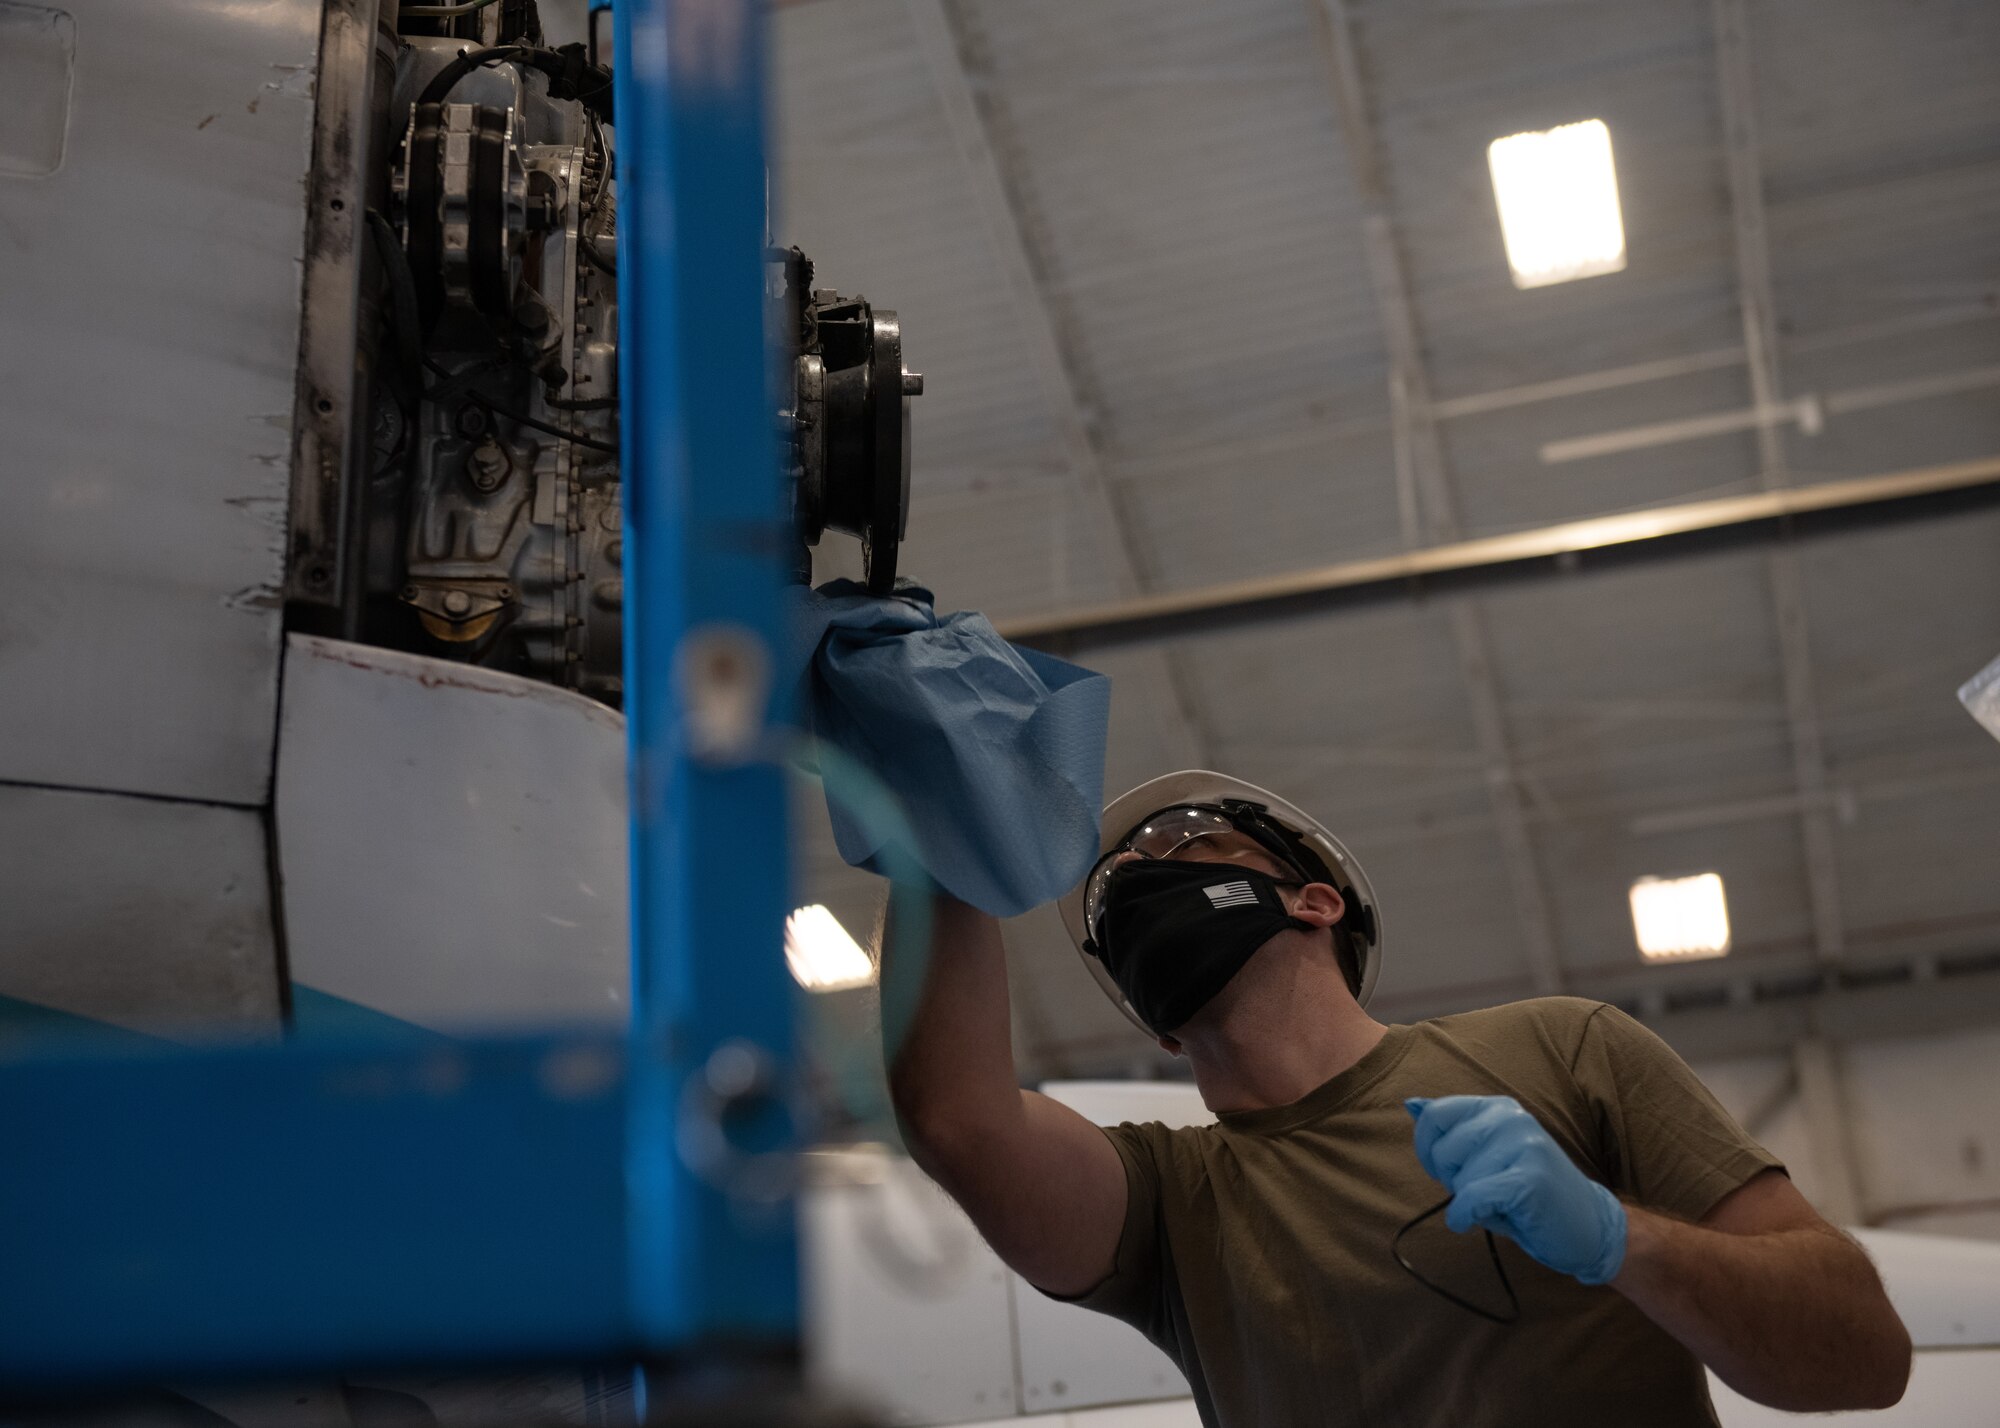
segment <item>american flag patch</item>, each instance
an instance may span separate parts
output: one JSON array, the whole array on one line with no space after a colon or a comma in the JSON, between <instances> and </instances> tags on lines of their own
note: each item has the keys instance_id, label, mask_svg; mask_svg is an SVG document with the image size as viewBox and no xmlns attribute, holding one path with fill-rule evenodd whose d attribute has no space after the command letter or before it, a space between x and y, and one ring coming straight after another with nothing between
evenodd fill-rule
<instances>
[{"instance_id":1,"label":"american flag patch","mask_svg":"<svg viewBox=\"0 0 2000 1428\"><path fill-rule=\"evenodd\" d=\"M1217 909L1256 905L1258 900L1251 884L1246 879L1208 886L1204 891L1211 902Z\"/></svg>"}]
</instances>

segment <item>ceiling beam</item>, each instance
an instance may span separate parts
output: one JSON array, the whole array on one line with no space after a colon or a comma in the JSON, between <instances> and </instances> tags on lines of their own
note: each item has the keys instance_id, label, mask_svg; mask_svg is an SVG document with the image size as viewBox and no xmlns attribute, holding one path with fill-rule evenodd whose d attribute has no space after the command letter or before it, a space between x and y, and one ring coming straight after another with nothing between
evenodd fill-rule
<instances>
[{"instance_id":1,"label":"ceiling beam","mask_svg":"<svg viewBox=\"0 0 2000 1428\"><path fill-rule=\"evenodd\" d=\"M1717 76L1735 243L1738 288L1752 405L1759 416L1755 430L1761 484L1774 491L1790 483L1783 428L1785 407L1769 253L1748 32L1743 0L1713 0ZM1837 961L1843 954L1845 939L1833 819L1826 805L1827 771L1810 654L1808 615L1796 556L1781 545L1768 553L1767 567L1791 744L1794 778L1801 799L1800 828L1815 946L1822 960Z\"/></svg>"},{"instance_id":2,"label":"ceiling beam","mask_svg":"<svg viewBox=\"0 0 2000 1428\"><path fill-rule=\"evenodd\" d=\"M1411 549L1459 539L1461 527L1438 425L1420 331L1382 167L1381 149L1344 0L1312 0L1323 43L1330 90L1348 156L1351 176L1364 205L1363 237L1388 354L1398 500L1405 545ZM1526 958L1535 988L1544 994L1562 991L1563 976L1548 903L1529 830L1482 612L1471 600L1451 604L1446 615L1478 749L1484 764L1484 779Z\"/></svg>"},{"instance_id":3,"label":"ceiling beam","mask_svg":"<svg viewBox=\"0 0 2000 1428\"><path fill-rule=\"evenodd\" d=\"M1060 436L1066 461L1079 489L1097 549L1115 590L1123 597L1136 597L1149 586L1151 571L1131 521L1108 474L1079 390L1077 358L1065 336L1066 326L1024 221L1017 149L974 87L972 69L984 70L983 45L970 14L948 0L905 0L905 9L1019 324L1031 367ZM1157 651L1140 675L1153 688L1140 691L1136 704L1154 714L1157 735L1171 762L1180 767L1200 767L1206 762L1187 674L1167 651Z\"/></svg>"},{"instance_id":4,"label":"ceiling beam","mask_svg":"<svg viewBox=\"0 0 2000 1428\"><path fill-rule=\"evenodd\" d=\"M995 622L1006 638L1059 652L1134 646L1292 619L1321 617L1344 608L1435 598L1692 556L1778 539L1801 542L1910 520L1943 518L2000 507L2000 455L1930 467L1646 509L1426 547L1411 551L1094 606L1022 616Z\"/></svg>"}]
</instances>

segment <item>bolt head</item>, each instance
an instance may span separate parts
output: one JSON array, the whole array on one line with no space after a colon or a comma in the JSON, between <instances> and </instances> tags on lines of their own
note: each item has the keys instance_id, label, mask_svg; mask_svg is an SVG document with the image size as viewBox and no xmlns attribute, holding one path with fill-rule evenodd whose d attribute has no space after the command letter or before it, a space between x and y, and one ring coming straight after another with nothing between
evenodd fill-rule
<instances>
[{"instance_id":1,"label":"bolt head","mask_svg":"<svg viewBox=\"0 0 2000 1428\"><path fill-rule=\"evenodd\" d=\"M467 470L473 484L479 491L490 491L498 487L504 479L510 466L508 454L490 435L478 444L469 455Z\"/></svg>"}]
</instances>

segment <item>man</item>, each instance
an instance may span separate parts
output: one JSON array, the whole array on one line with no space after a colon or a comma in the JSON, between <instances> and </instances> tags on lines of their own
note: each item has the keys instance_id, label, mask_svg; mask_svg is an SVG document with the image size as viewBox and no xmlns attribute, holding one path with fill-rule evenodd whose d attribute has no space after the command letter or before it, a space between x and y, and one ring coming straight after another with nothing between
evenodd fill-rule
<instances>
[{"instance_id":1,"label":"man","mask_svg":"<svg viewBox=\"0 0 2000 1428\"><path fill-rule=\"evenodd\" d=\"M1364 1011L1379 963L1380 930L1367 880L1349 853L1310 817L1262 790L1219 775L1190 770L1137 788L1106 811L1102 861L1062 908L1098 980L1175 1055L1187 1056L1215 1126L1096 1125L1015 1082L999 927L968 906L940 898L918 1011L889 1071L913 1156L962 1205L1002 1258L1043 1292L1124 1318L1181 1365L1208 1426L1591 1424L1591 1428L1714 1424L1701 1364L1756 1401L1796 1411L1890 1406L1903 1394L1910 1342L1864 1252L1810 1209L1776 1160L1743 1133L1659 1039L1614 1008L1573 998L1546 998L1405 1026L1383 1026Z\"/></svg>"}]
</instances>

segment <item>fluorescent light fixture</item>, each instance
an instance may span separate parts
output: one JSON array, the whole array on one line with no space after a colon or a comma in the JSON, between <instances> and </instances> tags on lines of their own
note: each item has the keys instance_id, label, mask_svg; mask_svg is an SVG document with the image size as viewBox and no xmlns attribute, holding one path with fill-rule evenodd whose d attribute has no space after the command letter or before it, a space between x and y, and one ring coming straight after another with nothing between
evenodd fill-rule
<instances>
[{"instance_id":1,"label":"fluorescent light fixture","mask_svg":"<svg viewBox=\"0 0 2000 1428\"><path fill-rule=\"evenodd\" d=\"M1492 141L1488 155L1508 262L1516 288L1525 289L1620 271L1626 266L1626 251L1609 130L1601 120L1592 119L1544 131L1519 133Z\"/></svg>"},{"instance_id":2,"label":"fluorescent light fixture","mask_svg":"<svg viewBox=\"0 0 2000 1428\"><path fill-rule=\"evenodd\" d=\"M1644 961L1688 960L1726 955L1730 948L1730 932L1723 882L1716 873L1673 879L1644 877L1631 884L1630 901L1637 945Z\"/></svg>"},{"instance_id":3,"label":"fluorescent light fixture","mask_svg":"<svg viewBox=\"0 0 2000 1428\"><path fill-rule=\"evenodd\" d=\"M787 918L785 926L785 956L795 980L808 991L825 992L866 986L876 980L873 962L826 906L816 904L798 908Z\"/></svg>"}]
</instances>

